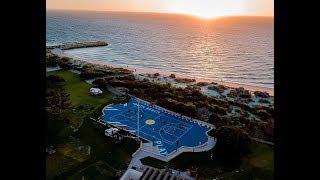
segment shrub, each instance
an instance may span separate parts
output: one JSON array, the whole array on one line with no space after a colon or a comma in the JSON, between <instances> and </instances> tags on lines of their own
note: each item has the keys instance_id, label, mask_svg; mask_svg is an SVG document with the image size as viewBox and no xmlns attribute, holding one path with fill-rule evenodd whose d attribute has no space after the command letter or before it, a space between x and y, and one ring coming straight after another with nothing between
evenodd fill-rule
<instances>
[{"instance_id":1,"label":"shrub","mask_svg":"<svg viewBox=\"0 0 320 180\"><path fill-rule=\"evenodd\" d=\"M58 75L49 75L48 77L47 75L46 81L47 87L51 87L64 82L66 81L60 76Z\"/></svg>"},{"instance_id":2,"label":"shrub","mask_svg":"<svg viewBox=\"0 0 320 180\"><path fill-rule=\"evenodd\" d=\"M91 79L99 77L102 77L106 75L103 72L95 70L96 69L87 68L83 68L81 72L80 77L84 79Z\"/></svg>"},{"instance_id":3,"label":"shrub","mask_svg":"<svg viewBox=\"0 0 320 180\"><path fill-rule=\"evenodd\" d=\"M140 91L138 89L134 88L132 91L132 93L136 95L139 94Z\"/></svg>"},{"instance_id":4,"label":"shrub","mask_svg":"<svg viewBox=\"0 0 320 180\"><path fill-rule=\"evenodd\" d=\"M261 119L266 120L272 118L271 114L269 114L266 110L260 109L261 110L257 110L257 114Z\"/></svg>"},{"instance_id":5,"label":"shrub","mask_svg":"<svg viewBox=\"0 0 320 180\"><path fill-rule=\"evenodd\" d=\"M195 82L195 79L181 78L176 78L175 81L179 83L188 83Z\"/></svg>"},{"instance_id":6,"label":"shrub","mask_svg":"<svg viewBox=\"0 0 320 180\"><path fill-rule=\"evenodd\" d=\"M267 92L255 91L254 94L258 97L265 98L269 98L270 96Z\"/></svg>"},{"instance_id":7,"label":"shrub","mask_svg":"<svg viewBox=\"0 0 320 180\"><path fill-rule=\"evenodd\" d=\"M62 57L61 60L63 62L71 62L69 61L73 58L66 57Z\"/></svg>"},{"instance_id":8,"label":"shrub","mask_svg":"<svg viewBox=\"0 0 320 180\"><path fill-rule=\"evenodd\" d=\"M259 101L257 102L262 103L269 103L271 102L265 99L259 99Z\"/></svg>"},{"instance_id":9,"label":"shrub","mask_svg":"<svg viewBox=\"0 0 320 180\"><path fill-rule=\"evenodd\" d=\"M199 82L195 85L200 86L205 86L210 84L206 82L205 82Z\"/></svg>"},{"instance_id":10,"label":"shrub","mask_svg":"<svg viewBox=\"0 0 320 180\"><path fill-rule=\"evenodd\" d=\"M166 97L172 97L173 95L169 92L165 92L162 94Z\"/></svg>"},{"instance_id":11,"label":"shrub","mask_svg":"<svg viewBox=\"0 0 320 180\"><path fill-rule=\"evenodd\" d=\"M71 66L73 65L68 62L59 62L60 69L61 68L67 70L72 69L73 66Z\"/></svg>"},{"instance_id":12,"label":"shrub","mask_svg":"<svg viewBox=\"0 0 320 180\"><path fill-rule=\"evenodd\" d=\"M93 85L100 88L104 88L108 85L108 81L103 78L99 78L95 79L92 83Z\"/></svg>"}]
</instances>

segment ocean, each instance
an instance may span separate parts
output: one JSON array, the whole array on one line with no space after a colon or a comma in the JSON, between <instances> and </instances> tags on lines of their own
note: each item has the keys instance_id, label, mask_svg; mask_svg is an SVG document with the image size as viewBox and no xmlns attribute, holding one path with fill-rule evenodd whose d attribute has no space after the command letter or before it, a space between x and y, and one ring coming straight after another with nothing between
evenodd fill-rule
<instances>
[{"instance_id":1,"label":"ocean","mask_svg":"<svg viewBox=\"0 0 320 180\"><path fill-rule=\"evenodd\" d=\"M46 45L53 45L69 43L93 41L106 41L109 45L105 47L100 47L68 50L64 52L73 56L98 62L111 63L133 67L150 69L156 72L168 72L183 76L217 80L270 88L274 88L274 17L225 17L211 20L195 18L191 16L172 14L146 13L108 12L54 11L46 10Z\"/></svg>"}]
</instances>

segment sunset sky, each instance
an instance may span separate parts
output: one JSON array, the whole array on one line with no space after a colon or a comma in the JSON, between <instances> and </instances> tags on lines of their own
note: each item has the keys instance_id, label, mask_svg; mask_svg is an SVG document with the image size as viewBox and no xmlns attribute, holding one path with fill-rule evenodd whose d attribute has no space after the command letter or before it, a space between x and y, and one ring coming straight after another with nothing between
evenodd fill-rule
<instances>
[{"instance_id":1,"label":"sunset sky","mask_svg":"<svg viewBox=\"0 0 320 180\"><path fill-rule=\"evenodd\" d=\"M209 18L221 16L232 15L242 15L265 16L273 16L274 12L274 0L46 0L47 9L64 9L83 10L106 11L118 11L141 12L154 12L175 13L188 14L197 16L205 18Z\"/></svg>"}]
</instances>

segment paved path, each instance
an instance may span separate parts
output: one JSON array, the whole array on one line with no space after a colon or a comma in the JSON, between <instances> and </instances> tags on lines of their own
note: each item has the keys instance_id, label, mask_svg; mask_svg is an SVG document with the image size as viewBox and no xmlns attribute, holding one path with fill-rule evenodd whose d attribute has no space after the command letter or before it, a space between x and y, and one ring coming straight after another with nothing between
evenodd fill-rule
<instances>
[{"instance_id":1,"label":"paved path","mask_svg":"<svg viewBox=\"0 0 320 180\"><path fill-rule=\"evenodd\" d=\"M267 141L260 139L252 137L250 137L250 139L255 141L258 142L270 145L274 146L274 143L272 142Z\"/></svg>"},{"instance_id":2,"label":"paved path","mask_svg":"<svg viewBox=\"0 0 320 180\"><path fill-rule=\"evenodd\" d=\"M107 85L107 90L111 92L116 95L120 95L118 96L123 95L122 93L113 87L109 85Z\"/></svg>"}]
</instances>

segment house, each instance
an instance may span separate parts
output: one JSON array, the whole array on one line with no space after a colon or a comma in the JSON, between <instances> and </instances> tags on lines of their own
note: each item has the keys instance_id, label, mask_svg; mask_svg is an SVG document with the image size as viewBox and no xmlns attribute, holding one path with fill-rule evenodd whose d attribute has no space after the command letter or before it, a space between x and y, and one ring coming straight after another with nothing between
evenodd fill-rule
<instances>
[{"instance_id":1,"label":"house","mask_svg":"<svg viewBox=\"0 0 320 180\"><path fill-rule=\"evenodd\" d=\"M90 91L91 95L97 95L102 93L102 91L98 88L90 88Z\"/></svg>"}]
</instances>

